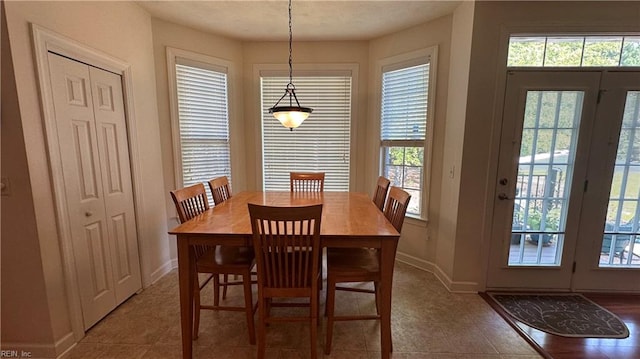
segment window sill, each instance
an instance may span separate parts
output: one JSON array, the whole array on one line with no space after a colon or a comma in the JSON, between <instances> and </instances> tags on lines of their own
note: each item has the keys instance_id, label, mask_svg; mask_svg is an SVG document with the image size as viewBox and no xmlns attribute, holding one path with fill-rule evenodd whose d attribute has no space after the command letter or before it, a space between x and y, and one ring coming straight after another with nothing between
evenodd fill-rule
<instances>
[{"instance_id":1,"label":"window sill","mask_svg":"<svg viewBox=\"0 0 640 359\"><path fill-rule=\"evenodd\" d=\"M427 228L428 222L428 220L423 218L407 215L406 215L405 219L405 223L416 226L420 227Z\"/></svg>"}]
</instances>

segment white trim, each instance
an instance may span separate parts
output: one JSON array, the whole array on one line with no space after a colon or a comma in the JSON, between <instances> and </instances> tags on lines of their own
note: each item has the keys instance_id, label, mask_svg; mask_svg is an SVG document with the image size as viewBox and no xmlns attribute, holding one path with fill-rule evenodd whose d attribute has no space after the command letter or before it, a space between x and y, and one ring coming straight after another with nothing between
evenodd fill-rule
<instances>
[{"instance_id":1,"label":"white trim","mask_svg":"<svg viewBox=\"0 0 640 359\"><path fill-rule=\"evenodd\" d=\"M421 211L420 216L412 218L428 222L428 208L431 189L431 175L434 129L435 123L436 87L438 67L438 45L433 46L381 59L377 61L376 68L376 74L374 82L375 90L375 107L374 112L377 119L375 132L376 140L376 147L378 150L378 158L375 178L379 175L382 165L382 146L380 140L381 120L382 77L384 72L396 70L406 67L427 63L429 64L429 77L427 107L427 112L426 135L424 146L424 155L423 174L427 174L423 180Z\"/></svg>"},{"instance_id":2,"label":"white trim","mask_svg":"<svg viewBox=\"0 0 640 359\"><path fill-rule=\"evenodd\" d=\"M181 49L167 47L166 49L170 112L175 181L174 188L183 188L182 158L180 136L180 129L177 98L177 84L175 66L177 62L177 58L187 59L191 66L195 61L213 67L215 71L227 73L227 102L229 137L230 160L231 166L230 170L232 179L234 178L233 163L234 155L232 149L232 143L234 136L231 124L235 117L234 96L235 68L233 63L223 59Z\"/></svg>"},{"instance_id":3,"label":"white trim","mask_svg":"<svg viewBox=\"0 0 640 359\"><path fill-rule=\"evenodd\" d=\"M25 343L21 342L17 343L11 342L2 342L2 350L10 351L14 350L18 351L19 357L28 357L26 356L20 356L22 352L28 353L33 358L61 358L75 346L76 342L73 331L69 333L53 344L47 343Z\"/></svg>"},{"instance_id":4,"label":"white trim","mask_svg":"<svg viewBox=\"0 0 640 359\"><path fill-rule=\"evenodd\" d=\"M91 48L72 39L63 36L36 24L31 24L39 87L49 162L49 167L52 178L52 187L55 204L57 228L60 241L66 292L74 340L78 341L85 336L78 281L75 271L75 262L72 246L69 215L67 211L61 160L55 118L53 95L51 92L50 71L48 60L48 52L52 52L87 63L122 76L128 137L136 221L136 228L139 252L140 254L144 235L143 188L141 174L138 146L136 139L136 120L134 109L133 89L131 65L112 56ZM140 267L144 269L144 256L139 254Z\"/></svg>"},{"instance_id":5,"label":"white trim","mask_svg":"<svg viewBox=\"0 0 640 359\"><path fill-rule=\"evenodd\" d=\"M455 293L469 293L478 294L478 282L470 282L458 281L460 282L452 281L451 279L441 268L436 266L435 269L434 274L445 286L450 292Z\"/></svg>"},{"instance_id":6,"label":"white trim","mask_svg":"<svg viewBox=\"0 0 640 359\"><path fill-rule=\"evenodd\" d=\"M474 282L465 282L461 281L457 282L451 280L447 274L439 267L434 263L424 260L402 252L396 252L396 260L398 261L433 274L443 285L449 292L456 293L477 293L479 289L478 287L478 283Z\"/></svg>"},{"instance_id":7,"label":"white trim","mask_svg":"<svg viewBox=\"0 0 640 359\"><path fill-rule=\"evenodd\" d=\"M177 259L175 259L167 261L163 264L150 275L150 281L149 285L151 285L155 283L160 279L177 267Z\"/></svg>"},{"instance_id":8,"label":"white trim","mask_svg":"<svg viewBox=\"0 0 640 359\"><path fill-rule=\"evenodd\" d=\"M69 332L69 333L55 343L55 351L59 354L58 356L60 357L76 345L76 342L75 337L73 332Z\"/></svg>"},{"instance_id":9,"label":"white trim","mask_svg":"<svg viewBox=\"0 0 640 359\"><path fill-rule=\"evenodd\" d=\"M332 64L296 64L295 68L292 76L351 76L351 88L350 151L349 174L349 186L350 190L356 187L357 167L354 159L357 151L358 115L359 68L359 64L355 63L336 63ZM256 147L256 151L255 155L256 161L255 169L257 184L257 188L264 189L263 176L263 144L261 82L260 80L262 76L271 76L288 75L288 65L284 64L254 64L253 68L254 90L254 100L257 105L254 115L255 119L253 126L256 130L256 142L261 145Z\"/></svg>"},{"instance_id":10,"label":"white trim","mask_svg":"<svg viewBox=\"0 0 640 359\"><path fill-rule=\"evenodd\" d=\"M434 273L436 266L435 264L429 261L398 251L397 250L396 256L396 260L403 263L407 264L419 269L432 273Z\"/></svg>"}]
</instances>

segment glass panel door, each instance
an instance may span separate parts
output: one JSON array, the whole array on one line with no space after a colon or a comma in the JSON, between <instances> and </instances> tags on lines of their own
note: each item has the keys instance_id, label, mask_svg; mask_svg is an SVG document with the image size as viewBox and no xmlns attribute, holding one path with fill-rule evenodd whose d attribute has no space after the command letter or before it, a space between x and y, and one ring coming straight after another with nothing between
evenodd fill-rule
<instances>
[{"instance_id":1,"label":"glass panel door","mask_svg":"<svg viewBox=\"0 0 640 359\"><path fill-rule=\"evenodd\" d=\"M566 289L570 287L574 252L585 178L588 149L595 112L600 74L587 72L552 72L521 71L509 73L505 97L493 223L493 234L487 280L487 288L529 288Z\"/></svg>"},{"instance_id":2,"label":"glass panel door","mask_svg":"<svg viewBox=\"0 0 640 359\"><path fill-rule=\"evenodd\" d=\"M640 206L638 206L640 195L640 91L629 91L626 97L622 123L616 156L613 176L609 199L608 207L599 263L599 267L640 267L640 237L639 233L640 213Z\"/></svg>"},{"instance_id":3,"label":"glass panel door","mask_svg":"<svg viewBox=\"0 0 640 359\"><path fill-rule=\"evenodd\" d=\"M584 97L584 91L536 90L527 90L520 151L518 161L512 228L512 236L508 262L508 266L529 265L560 265L562 249L564 241L568 200L567 196L571 189L577 142Z\"/></svg>"},{"instance_id":4,"label":"glass panel door","mask_svg":"<svg viewBox=\"0 0 640 359\"><path fill-rule=\"evenodd\" d=\"M615 291L640 292L640 204L640 72L606 72L602 74L601 91L601 100L598 105L592 140L589 149L588 185L585 189L579 232L579 244L576 249L576 267L572 282L572 288L577 291Z\"/></svg>"}]
</instances>

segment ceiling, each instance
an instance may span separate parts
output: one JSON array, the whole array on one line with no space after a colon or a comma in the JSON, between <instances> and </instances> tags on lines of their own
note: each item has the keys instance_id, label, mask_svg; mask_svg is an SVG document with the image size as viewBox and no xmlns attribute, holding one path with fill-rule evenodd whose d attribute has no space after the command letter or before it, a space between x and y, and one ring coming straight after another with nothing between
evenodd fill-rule
<instances>
[{"instance_id":1,"label":"ceiling","mask_svg":"<svg viewBox=\"0 0 640 359\"><path fill-rule=\"evenodd\" d=\"M292 23L294 41L367 40L391 33L432 20L451 13L462 1L418 0L395 0L391 1L375 0L292 0ZM251 1L246 0L174 1L161 0L159 1L142 1L136 2L154 17L200 30L246 41L280 41L288 39L288 0L273 0Z\"/></svg>"}]
</instances>

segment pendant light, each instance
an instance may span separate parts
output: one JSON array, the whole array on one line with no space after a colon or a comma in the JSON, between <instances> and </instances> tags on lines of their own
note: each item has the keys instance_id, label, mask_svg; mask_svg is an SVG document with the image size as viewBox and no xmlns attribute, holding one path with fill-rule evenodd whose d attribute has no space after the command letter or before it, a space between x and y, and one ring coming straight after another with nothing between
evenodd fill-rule
<instances>
[{"instance_id":1,"label":"pendant light","mask_svg":"<svg viewBox=\"0 0 640 359\"><path fill-rule=\"evenodd\" d=\"M289 0L288 12L289 26L289 82L286 87L284 95L279 99L273 107L269 109L269 113L273 114L275 118L279 120L282 125L292 131L296 128L310 115L313 110L312 108L300 106L295 91L295 87L292 81L292 31L291 0ZM282 100L288 96L288 106L279 105Z\"/></svg>"}]
</instances>

